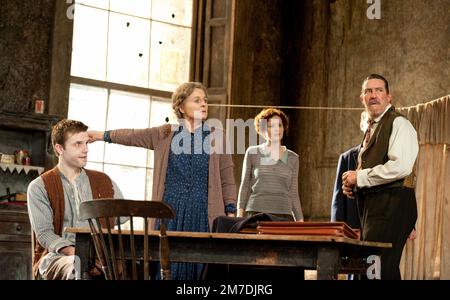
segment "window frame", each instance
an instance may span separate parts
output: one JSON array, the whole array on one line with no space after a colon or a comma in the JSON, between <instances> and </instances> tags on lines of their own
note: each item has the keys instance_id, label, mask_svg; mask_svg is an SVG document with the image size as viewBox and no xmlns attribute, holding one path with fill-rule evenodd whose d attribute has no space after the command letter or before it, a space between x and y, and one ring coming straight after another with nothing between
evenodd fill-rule
<instances>
[{"instance_id":1,"label":"window frame","mask_svg":"<svg viewBox=\"0 0 450 300\"><path fill-rule=\"evenodd\" d=\"M71 70L72 54L68 55L68 67L67 94L65 111L65 115L68 116L70 87L73 84L91 87L106 89L108 93L108 104L110 100L109 97L111 90L130 93L138 94L150 97L150 101L153 102L152 98L168 99L170 101L173 92L125 84L106 81L107 78L105 76L105 81L71 75ZM194 58L198 56L198 47L202 44L198 42L199 33L201 33L198 28L201 21L198 20L199 12L201 9L201 1L203 4L203 0L193 0L192 15L190 49L188 75L188 80L192 81L195 76L194 71L199 69L192 64L199 61ZM145 169L146 176L144 190L144 195L148 198L152 196L148 194L148 184L152 182L152 178L148 181L149 172L154 173L154 166L139 167L125 164L111 163L105 161L105 156L103 155L103 161L92 160L87 162L93 163L98 165L101 164L103 171L106 165L130 167L132 168ZM71 25L70 45L72 46L73 36L73 27L74 23L72 19L70 26ZM149 124L151 121L149 115Z\"/></svg>"}]
</instances>

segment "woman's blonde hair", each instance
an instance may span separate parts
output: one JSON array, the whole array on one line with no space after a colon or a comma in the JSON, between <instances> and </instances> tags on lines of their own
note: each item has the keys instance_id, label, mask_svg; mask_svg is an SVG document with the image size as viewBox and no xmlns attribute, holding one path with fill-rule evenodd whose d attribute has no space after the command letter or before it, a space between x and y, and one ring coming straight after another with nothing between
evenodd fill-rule
<instances>
[{"instance_id":1,"label":"woman's blonde hair","mask_svg":"<svg viewBox=\"0 0 450 300\"><path fill-rule=\"evenodd\" d=\"M172 107L174 112L178 119L184 118L183 117L183 115L180 109L186 99L192 94L195 89L202 89L207 97L207 92L206 88L202 83L198 82L187 82L182 84L173 92L172 97Z\"/></svg>"}]
</instances>

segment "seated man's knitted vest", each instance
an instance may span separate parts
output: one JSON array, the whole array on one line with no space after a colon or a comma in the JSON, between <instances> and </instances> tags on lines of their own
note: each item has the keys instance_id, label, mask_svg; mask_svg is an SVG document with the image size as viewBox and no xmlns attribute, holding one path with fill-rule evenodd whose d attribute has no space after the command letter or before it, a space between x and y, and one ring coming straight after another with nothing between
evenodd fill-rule
<instances>
[{"instance_id":1,"label":"seated man's knitted vest","mask_svg":"<svg viewBox=\"0 0 450 300\"><path fill-rule=\"evenodd\" d=\"M62 236L65 205L64 196L64 192L59 170L55 167L41 175L45 188L47 192L51 207L53 211L53 223L55 234ZM104 173L92 170L84 169L89 179L92 192L92 199L110 198L114 198L114 191L111 179ZM41 258L45 256L49 251L42 246L41 246L37 240L34 231L32 237L32 248L34 249L32 258L33 266L33 277L36 278L39 272L39 265Z\"/></svg>"}]
</instances>

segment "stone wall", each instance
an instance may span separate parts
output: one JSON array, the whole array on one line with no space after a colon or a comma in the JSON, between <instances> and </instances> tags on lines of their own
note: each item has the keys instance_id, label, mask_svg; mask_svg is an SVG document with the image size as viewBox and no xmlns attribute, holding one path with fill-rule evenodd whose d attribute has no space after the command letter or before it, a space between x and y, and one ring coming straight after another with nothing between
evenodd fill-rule
<instances>
[{"instance_id":1,"label":"stone wall","mask_svg":"<svg viewBox=\"0 0 450 300\"><path fill-rule=\"evenodd\" d=\"M367 1L361 0L236 0L235 5L234 48L230 98L233 104L272 105L288 105L314 107L334 107L361 108L359 100L361 81L370 73L382 73L390 82L394 105L408 106L434 99L450 93L450 2L446 0L403 0L393 1L381 0L381 20L369 20L366 15ZM56 0L37 0L33 1L3 0L0 4L0 110L26 111L31 108L35 96L51 102L48 112L64 116L67 112L67 88L69 79L71 28L65 17L66 4L61 1L58 15L65 27L53 26L56 6ZM315 219L329 218L330 204L338 155L359 142L363 136L358 129L360 110L309 110L285 109L291 121L291 130L286 141L287 146L297 152L300 157L299 190L305 217ZM255 116L261 108L232 108L231 118L249 119ZM243 155L235 155L235 178L239 184ZM51 80L54 92L50 96ZM58 55L52 57L52 51Z\"/></svg>"},{"instance_id":2,"label":"stone wall","mask_svg":"<svg viewBox=\"0 0 450 300\"><path fill-rule=\"evenodd\" d=\"M282 40L282 0L263 1L245 0L236 1L235 17L234 50L232 74L231 104L262 105L279 105L281 97L281 77L283 49ZM253 118L260 112L262 108L238 108L231 108L231 118L246 120ZM233 155L235 166L235 177L238 185L240 180L243 154Z\"/></svg>"},{"instance_id":3,"label":"stone wall","mask_svg":"<svg viewBox=\"0 0 450 300\"><path fill-rule=\"evenodd\" d=\"M34 98L44 99L48 104L50 85L51 59L51 41L53 26L55 0L35 0L31 1L3 0L0 3L0 110L9 110L25 112L34 109Z\"/></svg>"},{"instance_id":4,"label":"stone wall","mask_svg":"<svg viewBox=\"0 0 450 300\"><path fill-rule=\"evenodd\" d=\"M359 120L362 107L359 98L362 80L371 73L381 73L389 80L394 106L408 106L428 101L450 93L450 2L446 0L403 0L393 1L381 0L381 19L368 20L366 13L369 4L363 0L314 0L306 1L270 0L237 0L236 5L235 40L232 89L232 104L290 105L312 107L330 107L361 108L360 110L309 110L285 109L291 120L291 131L285 143L300 155L299 190L304 213L308 219L328 219L338 157L340 153L360 142L363 134L359 130ZM252 118L260 109L233 108L231 116L235 118ZM237 182L240 180L242 157L235 158Z\"/></svg>"},{"instance_id":5,"label":"stone wall","mask_svg":"<svg viewBox=\"0 0 450 300\"><path fill-rule=\"evenodd\" d=\"M367 1L351 0L323 1L322 0L303 2L301 24L302 34L292 37L300 46L298 63L291 66L289 73L300 73L296 84L287 85L287 90L298 105L356 108L361 106L359 96L362 80L371 73L382 73L389 81L394 105L399 107L413 105L437 98L450 93L450 2L445 0L428 1L422 0L398 1L389 1L381 0L381 19L369 20L366 15ZM300 193L305 214L313 218L328 218L338 154L362 141L362 133L358 130L360 111L329 111L301 111L294 120L297 130L293 138L301 160L300 179Z\"/></svg>"}]
</instances>

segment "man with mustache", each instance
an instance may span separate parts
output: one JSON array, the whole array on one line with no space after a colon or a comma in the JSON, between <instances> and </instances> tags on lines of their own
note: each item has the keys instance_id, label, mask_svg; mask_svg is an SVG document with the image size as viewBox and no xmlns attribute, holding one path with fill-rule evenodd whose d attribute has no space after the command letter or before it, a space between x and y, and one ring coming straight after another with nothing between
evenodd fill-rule
<instances>
[{"instance_id":1,"label":"man with mustache","mask_svg":"<svg viewBox=\"0 0 450 300\"><path fill-rule=\"evenodd\" d=\"M55 168L46 172L31 182L27 191L29 216L33 233L33 277L51 280L64 279L75 279L75 234L63 232L63 227L89 227L88 222L78 220L80 202L87 200L106 198L123 198L121 191L115 183L104 173L83 168L87 164L88 140L87 126L81 122L67 119L59 121L53 128L51 138L54 151L59 161ZM100 275L100 271L96 270L91 275ZM96 262L97 268L100 268L99 262Z\"/></svg>"},{"instance_id":2,"label":"man with mustache","mask_svg":"<svg viewBox=\"0 0 450 300\"><path fill-rule=\"evenodd\" d=\"M417 217L417 209L414 190L404 185L404 180L412 171L418 151L418 143L416 131L410 122L403 116L395 111L391 103L392 98L387 80L383 76L376 74L372 74L363 81L360 98L369 116L368 125L358 157L358 168L354 171L348 171L343 174L342 179L343 184L342 188L345 195L356 198L362 229L362 240L393 243L391 248L381 251L381 279L401 279L399 264L403 248L409 234L414 234L414 227Z\"/></svg>"}]
</instances>

